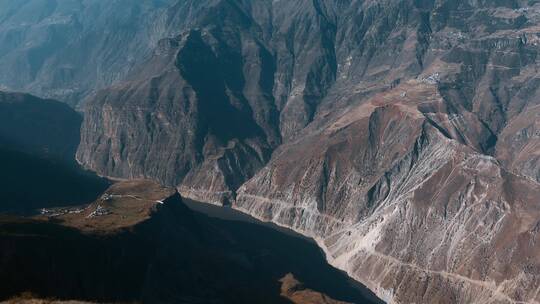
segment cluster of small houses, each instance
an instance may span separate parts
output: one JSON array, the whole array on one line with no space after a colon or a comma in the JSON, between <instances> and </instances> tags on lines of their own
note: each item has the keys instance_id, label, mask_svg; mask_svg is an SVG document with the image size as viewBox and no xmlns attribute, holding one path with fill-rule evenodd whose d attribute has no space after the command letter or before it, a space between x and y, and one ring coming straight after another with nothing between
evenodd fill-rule
<instances>
[{"instance_id":1,"label":"cluster of small houses","mask_svg":"<svg viewBox=\"0 0 540 304\"><path fill-rule=\"evenodd\" d=\"M85 211L87 209L85 208L72 209L64 208L57 208L51 209L43 208L39 210L40 214L49 217L55 217L64 215L69 214L79 214ZM107 215L112 213L111 212L110 210L102 206L98 205L96 209L90 213L87 217L88 218Z\"/></svg>"},{"instance_id":2,"label":"cluster of small houses","mask_svg":"<svg viewBox=\"0 0 540 304\"><path fill-rule=\"evenodd\" d=\"M89 206L82 208L50 208L52 209L43 208L39 210L40 214L49 217L55 217L64 215L69 214L78 214L83 213ZM100 205L98 205L95 210L90 213L87 217L88 218L107 215L112 213L110 210ZM112 199L113 195L106 193L101 197L101 201L108 201Z\"/></svg>"},{"instance_id":3,"label":"cluster of small houses","mask_svg":"<svg viewBox=\"0 0 540 304\"><path fill-rule=\"evenodd\" d=\"M53 208L49 209L45 208L40 209L40 214L49 217L55 217L64 215L69 214L79 214L85 211L93 205L82 208ZM85 217L89 218L108 215L112 213L109 209L99 204L98 204L95 210ZM100 197L101 202L108 202L112 200L116 197L123 197L125 196L140 200L140 198L136 196L128 195L117 195L106 193ZM164 201L159 200L155 203L164 204Z\"/></svg>"},{"instance_id":4,"label":"cluster of small houses","mask_svg":"<svg viewBox=\"0 0 540 304\"><path fill-rule=\"evenodd\" d=\"M93 217L102 216L106 215L111 214L111 211L108 209L100 205L98 205L96 209L87 216L89 218Z\"/></svg>"},{"instance_id":5,"label":"cluster of small houses","mask_svg":"<svg viewBox=\"0 0 540 304\"><path fill-rule=\"evenodd\" d=\"M44 215L50 217L54 217L63 215L68 214L78 214L84 212L85 208L55 208L51 209L43 208L39 211L41 215Z\"/></svg>"}]
</instances>

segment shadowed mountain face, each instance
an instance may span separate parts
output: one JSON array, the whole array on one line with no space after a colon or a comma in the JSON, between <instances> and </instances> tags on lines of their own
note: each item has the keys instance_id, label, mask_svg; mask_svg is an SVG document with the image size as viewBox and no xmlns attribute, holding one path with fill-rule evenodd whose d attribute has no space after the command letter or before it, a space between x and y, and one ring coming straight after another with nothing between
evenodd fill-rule
<instances>
[{"instance_id":1,"label":"shadowed mountain face","mask_svg":"<svg viewBox=\"0 0 540 304\"><path fill-rule=\"evenodd\" d=\"M308 287L317 290L301 291L297 294L307 293L328 299L329 303L339 303L330 297L357 303L377 303L366 298L360 289L355 287L345 274L329 266L315 244L303 238L275 230L258 224L214 218L187 209L174 189L166 189L145 181L115 183L100 199L82 209L55 209L57 214L49 218L39 217L32 219L0 219L0 279L3 283L0 293L0 301L24 291L41 298L72 299L100 302L187 303L292 303L281 295L279 279L291 272ZM294 301L294 303L315 303L311 302Z\"/></svg>"},{"instance_id":2,"label":"shadowed mountain face","mask_svg":"<svg viewBox=\"0 0 540 304\"><path fill-rule=\"evenodd\" d=\"M131 178L148 177L170 185L177 185L182 195L198 200L227 205L263 219L284 225L315 238L334 264L374 290L381 297L392 302L489 303L533 302L540 300L539 209L537 110L540 4L528 1L213 1L192 15L192 23L176 36L161 40L151 57L122 82L99 92L86 103L81 145L77 155L82 164L105 175Z\"/></svg>"},{"instance_id":3,"label":"shadowed mountain face","mask_svg":"<svg viewBox=\"0 0 540 304\"><path fill-rule=\"evenodd\" d=\"M66 105L53 100L45 100L26 94L0 92L0 146L6 149L16 150L29 154L46 158L72 162L80 140L80 128L82 117Z\"/></svg>"},{"instance_id":4,"label":"shadowed mountain face","mask_svg":"<svg viewBox=\"0 0 540 304\"><path fill-rule=\"evenodd\" d=\"M0 92L0 168L0 183L4 186L0 187L0 211L24 213L43 207L77 204L92 201L107 187L107 181L85 171L76 164L74 156L80 140L80 127L82 120L81 116L66 105L57 101L40 99L26 94Z\"/></svg>"}]
</instances>

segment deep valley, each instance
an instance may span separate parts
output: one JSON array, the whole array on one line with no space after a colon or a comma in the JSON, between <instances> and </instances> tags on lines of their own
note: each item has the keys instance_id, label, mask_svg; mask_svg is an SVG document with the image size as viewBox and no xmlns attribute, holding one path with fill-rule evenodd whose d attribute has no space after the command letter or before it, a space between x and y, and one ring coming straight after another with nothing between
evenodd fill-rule
<instances>
[{"instance_id":1,"label":"deep valley","mask_svg":"<svg viewBox=\"0 0 540 304\"><path fill-rule=\"evenodd\" d=\"M0 0L0 277L2 299L33 298L111 302L210 303L358 303L381 300L388 303L540 303L540 0Z\"/></svg>"}]
</instances>

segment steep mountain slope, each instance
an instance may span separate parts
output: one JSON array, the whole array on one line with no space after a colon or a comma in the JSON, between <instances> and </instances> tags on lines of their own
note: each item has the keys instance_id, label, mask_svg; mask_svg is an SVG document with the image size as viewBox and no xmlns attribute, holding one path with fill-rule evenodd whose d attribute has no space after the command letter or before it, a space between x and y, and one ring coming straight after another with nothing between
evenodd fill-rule
<instances>
[{"instance_id":1,"label":"steep mountain slope","mask_svg":"<svg viewBox=\"0 0 540 304\"><path fill-rule=\"evenodd\" d=\"M521 113L511 120L501 133L496 146L496 156L506 167L515 172L518 172L540 183L540 133L539 129L540 119L540 106L536 104L526 106Z\"/></svg>"},{"instance_id":2,"label":"steep mountain slope","mask_svg":"<svg viewBox=\"0 0 540 304\"><path fill-rule=\"evenodd\" d=\"M68 161L72 161L80 140L80 128L82 117L66 105L53 100L45 100L26 94L0 92L0 147L7 148L43 157Z\"/></svg>"},{"instance_id":3,"label":"steep mountain slope","mask_svg":"<svg viewBox=\"0 0 540 304\"><path fill-rule=\"evenodd\" d=\"M23 1L0 1L0 89L30 92L38 96L57 99L76 105L97 89L102 88L124 78L129 71L149 55L159 39L179 32L185 24L190 24L190 15L204 5L204 1L188 3L184 1L166 0L149 0L135 1L123 0L103 1L81 0L27 0Z\"/></svg>"},{"instance_id":4,"label":"steep mountain slope","mask_svg":"<svg viewBox=\"0 0 540 304\"><path fill-rule=\"evenodd\" d=\"M0 185L0 212L28 212L43 207L76 204L92 201L107 187L108 182L92 173L84 171L75 161L75 153L80 140L80 128L82 120L81 116L66 105L57 101L40 99L26 94L0 92L0 168Z\"/></svg>"},{"instance_id":5,"label":"steep mountain slope","mask_svg":"<svg viewBox=\"0 0 540 304\"><path fill-rule=\"evenodd\" d=\"M136 80L117 85L96 95L86 108L81 143L77 157L81 163L94 170L111 176L126 177L151 177L170 185L182 184L185 189L208 187L209 195L203 197L218 201L233 200L232 191L250 177L268 161L271 151L279 141L278 131L269 124L276 120L275 111L265 98L249 101L242 92L230 86L243 87L242 77L232 79L228 61L235 47L223 46L225 55L219 56L213 53L211 44L202 38L204 34L198 31L192 31L174 40L161 41L161 49L140 75L157 75L149 79Z\"/></svg>"},{"instance_id":6,"label":"steep mountain slope","mask_svg":"<svg viewBox=\"0 0 540 304\"><path fill-rule=\"evenodd\" d=\"M184 196L219 204L227 204L260 218L284 225L316 238L327 253L330 261L392 302L503 303L539 301L540 259L537 242L540 222L537 118L540 5L534 1L382 1L222 1L213 1L194 15L191 25L174 38L161 40L153 56L123 82L96 94L87 104L78 161L103 175L132 178L149 177L177 187Z\"/></svg>"},{"instance_id":7,"label":"steep mountain slope","mask_svg":"<svg viewBox=\"0 0 540 304\"><path fill-rule=\"evenodd\" d=\"M538 287L540 282L538 246L540 216L540 188L537 183L508 172L494 158L480 154L446 137L412 105L390 98L391 91L375 97L373 102L384 99L389 103L370 110L368 104L346 114L342 120L321 132L285 147L274 158L271 163L240 188L234 207L263 219L275 222L316 238L327 254L330 262L366 284L386 301L402 303L503 303L538 301ZM409 98L417 99L408 86ZM426 95L423 100L428 102L432 95Z\"/></svg>"}]
</instances>

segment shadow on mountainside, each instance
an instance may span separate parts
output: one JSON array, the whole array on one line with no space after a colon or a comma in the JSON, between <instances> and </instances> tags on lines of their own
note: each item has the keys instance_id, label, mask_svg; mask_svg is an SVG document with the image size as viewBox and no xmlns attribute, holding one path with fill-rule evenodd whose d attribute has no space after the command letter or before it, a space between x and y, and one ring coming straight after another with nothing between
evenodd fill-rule
<instances>
[{"instance_id":1,"label":"shadow on mountainside","mask_svg":"<svg viewBox=\"0 0 540 304\"><path fill-rule=\"evenodd\" d=\"M28 213L37 208L78 204L90 202L106 189L108 182L92 173L83 170L75 160L75 153L80 140L80 130L82 119L80 115L66 105L56 101L41 99L30 95L18 93L6 93L0 92L0 168L0 185L0 212L23 213Z\"/></svg>"},{"instance_id":2,"label":"shadow on mountainside","mask_svg":"<svg viewBox=\"0 0 540 304\"><path fill-rule=\"evenodd\" d=\"M0 246L4 249L0 254L0 281L5 282L0 289L0 301L26 291L44 298L72 299L103 302L185 303L291 303L280 295L280 279L290 272L307 287L316 290L336 299L353 303L380 303L366 298L361 286L355 284L343 273L328 265L320 249L310 240L288 233L281 232L261 224L215 218L191 210L182 203L179 196L175 195L160 206L150 219L130 228L106 233L83 233L50 220L45 222L36 220L0 218Z\"/></svg>"}]
</instances>

